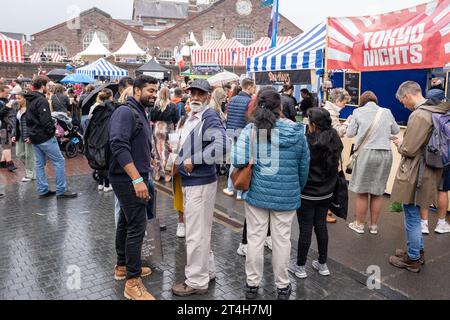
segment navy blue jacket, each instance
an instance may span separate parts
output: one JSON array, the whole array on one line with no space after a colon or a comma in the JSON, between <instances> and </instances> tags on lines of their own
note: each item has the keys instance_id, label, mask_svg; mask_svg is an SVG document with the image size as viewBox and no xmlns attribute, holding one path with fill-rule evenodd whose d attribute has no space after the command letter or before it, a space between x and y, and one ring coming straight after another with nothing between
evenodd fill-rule
<instances>
[{"instance_id":1,"label":"navy blue jacket","mask_svg":"<svg viewBox=\"0 0 450 320\"><path fill-rule=\"evenodd\" d=\"M239 94L231 99L228 107L227 118L227 129L233 129L233 130L246 128L247 123L246 114L248 110L249 103L251 102L252 98L250 95L244 92L240 92Z\"/></svg>"},{"instance_id":2,"label":"navy blue jacket","mask_svg":"<svg viewBox=\"0 0 450 320\"><path fill-rule=\"evenodd\" d=\"M136 168L143 178L148 178L151 171L150 158L151 160L151 144L152 130L149 124L145 109L140 103L133 98L129 98L126 105L121 106L112 114L110 122L110 147L112 155L109 174L111 182L131 182L131 179L123 168L133 162ZM144 126L133 139L136 118L130 107L135 108L138 112L140 120Z\"/></svg>"},{"instance_id":3,"label":"navy blue jacket","mask_svg":"<svg viewBox=\"0 0 450 320\"><path fill-rule=\"evenodd\" d=\"M216 163L222 163L224 156L227 151L226 134L224 126L218 114L212 109L208 108L203 115L202 120L190 134L181 148L177 162L179 173L182 179L182 183L183 187L206 185L217 181L216 167ZM194 171L189 174L185 171L183 163L189 157L194 165Z\"/></svg>"}]
</instances>

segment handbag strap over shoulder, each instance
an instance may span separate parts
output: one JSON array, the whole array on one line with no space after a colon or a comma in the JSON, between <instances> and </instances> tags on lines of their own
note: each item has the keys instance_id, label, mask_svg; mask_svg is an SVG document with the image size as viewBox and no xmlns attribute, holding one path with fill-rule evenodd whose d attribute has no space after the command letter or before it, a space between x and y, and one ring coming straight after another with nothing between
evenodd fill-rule
<instances>
[{"instance_id":1,"label":"handbag strap over shoulder","mask_svg":"<svg viewBox=\"0 0 450 320\"><path fill-rule=\"evenodd\" d=\"M255 161L254 154L254 148L255 130L256 132L255 126L252 126L250 133L250 157L249 164L252 165L253 165Z\"/></svg>"},{"instance_id":2,"label":"handbag strap over shoulder","mask_svg":"<svg viewBox=\"0 0 450 320\"><path fill-rule=\"evenodd\" d=\"M360 145L355 149L354 154L356 154L357 156L358 151L362 149L367 143L370 137L371 137L378 127L380 123L382 112L383 114L383 108L380 107L377 113L373 122L367 131Z\"/></svg>"}]
</instances>

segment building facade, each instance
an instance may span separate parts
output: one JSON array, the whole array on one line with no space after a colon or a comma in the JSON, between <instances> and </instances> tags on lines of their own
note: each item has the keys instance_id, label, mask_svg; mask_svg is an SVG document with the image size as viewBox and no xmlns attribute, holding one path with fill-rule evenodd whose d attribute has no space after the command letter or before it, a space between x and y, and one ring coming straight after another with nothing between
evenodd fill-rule
<instances>
[{"instance_id":1,"label":"building facade","mask_svg":"<svg viewBox=\"0 0 450 320\"><path fill-rule=\"evenodd\" d=\"M132 20L120 20L114 19L108 14L96 8L85 11L78 18L71 21L67 21L42 31L31 36L31 52L58 53L62 56L69 58L84 50L89 44L95 31L99 36L101 41L112 52L119 50L130 31L138 45L149 53L163 61L171 61L174 54L174 48L183 46L189 39L189 33L193 33L200 45L205 45L208 41L220 39L224 35L228 38L235 38L244 45L249 45L263 37L267 36L270 19L271 8L260 8L261 0L212 0L209 4L199 5L196 0L191 0L187 3L183 3L149 0L134 0ZM282 15L280 15L279 35L295 37L303 31Z\"/></svg>"}]
</instances>

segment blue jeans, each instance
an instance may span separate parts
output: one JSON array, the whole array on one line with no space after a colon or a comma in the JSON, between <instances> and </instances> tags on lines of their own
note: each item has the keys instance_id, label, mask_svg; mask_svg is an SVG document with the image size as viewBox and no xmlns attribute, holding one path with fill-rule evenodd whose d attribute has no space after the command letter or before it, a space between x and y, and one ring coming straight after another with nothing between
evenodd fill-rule
<instances>
[{"instance_id":1,"label":"blue jeans","mask_svg":"<svg viewBox=\"0 0 450 320\"><path fill-rule=\"evenodd\" d=\"M51 162L53 167L56 175L56 189L57 195L63 195L66 191L65 164L65 160L61 152L57 141L55 137L41 144L33 145L33 149L35 156L35 171L37 182L37 190L39 195L44 195L49 192L49 187L47 178L45 170L46 162L47 157Z\"/></svg>"},{"instance_id":2,"label":"blue jeans","mask_svg":"<svg viewBox=\"0 0 450 320\"><path fill-rule=\"evenodd\" d=\"M231 165L229 173L228 184L227 182L227 187L229 191L234 191L234 186L231 177L232 174L235 169L236 168L232 165ZM242 197L243 191L237 191L237 196L238 196Z\"/></svg>"},{"instance_id":3,"label":"blue jeans","mask_svg":"<svg viewBox=\"0 0 450 320\"><path fill-rule=\"evenodd\" d=\"M85 133L89 123L89 116L87 115L83 115L85 116L81 116L81 127L83 134Z\"/></svg>"},{"instance_id":4,"label":"blue jeans","mask_svg":"<svg viewBox=\"0 0 450 320\"><path fill-rule=\"evenodd\" d=\"M416 261L420 259L420 251L424 249L424 244L423 237L421 229L421 224L420 207L413 205L403 205L405 218L405 224L407 244L407 253L410 259Z\"/></svg>"}]
</instances>

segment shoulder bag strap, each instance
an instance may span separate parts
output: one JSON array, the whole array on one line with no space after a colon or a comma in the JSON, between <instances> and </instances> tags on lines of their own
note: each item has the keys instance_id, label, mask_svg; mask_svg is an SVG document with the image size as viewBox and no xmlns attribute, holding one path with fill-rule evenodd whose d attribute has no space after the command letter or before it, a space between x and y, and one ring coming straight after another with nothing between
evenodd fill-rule
<instances>
[{"instance_id":1,"label":"shoulder bag strap","mask_svg":"<svg viewBox=\"0 0 450 320\"><path fill-rule=\"evenodd\" d=\"M250 136L250 157L249 164L252 165L253 165L255 161L254 156L254 144L255 132L255 128L256 127L252 126Z\"/></svg>"},{"instance_id":2,"label":"shoulder bag strap","mask_svg":"<svg viewBox=\"0 0 450 320\"><path fill-rule=\"evenodd\" d=\"M380 122L381 116L383 112L383 108L380 107L378 111L372 124L367 131L360 145L355 149L354 154L358 155L357 154L363 147L368 141L369 139L378 127L378 126Z\"/></svg>"}]
</instances>

